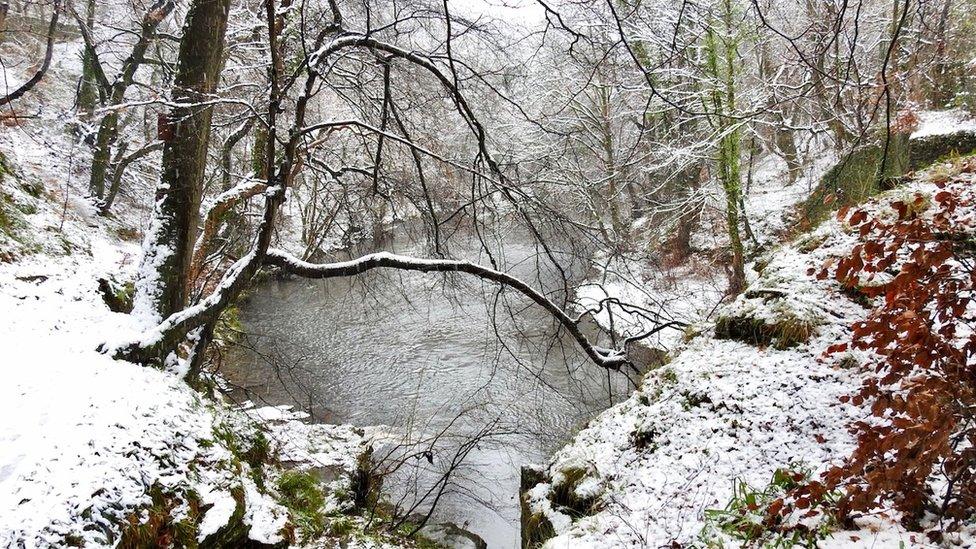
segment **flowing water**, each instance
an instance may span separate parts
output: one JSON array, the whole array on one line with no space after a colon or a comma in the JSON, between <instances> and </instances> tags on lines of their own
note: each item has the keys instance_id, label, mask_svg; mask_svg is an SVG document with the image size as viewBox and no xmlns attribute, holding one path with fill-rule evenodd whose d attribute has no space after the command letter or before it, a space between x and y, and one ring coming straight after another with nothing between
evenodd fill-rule
<instances>
[{"instance_id":1,"label":"flowing water","mask_svg":"<svg viewBox=\"0 0 976 549\"><path fill-rule=\"evenodd\" d=\"M424 470L418 480L402 471L383 485L396 502L409 503L419 483L421 492L449 466L459 449L469 450L438 504L433 522L449 521L480 535L493 549L519 546L519 473L521 464L540 463L590 418L627 393L627 381L588 362L569 337L555 337L556 327L548 313L510 290L497 294L498 286L461 274L427 274L384 270L349 279L271 281L261 286L241 309L251 351L241 351L225 374L234 384L249 387L248 397L274 404L290 403L311 412L316 420L365 426L385 425L391 433L418 438L437 438L438 451L411 459L408 464ZM515 230L494 236L489 247L502 268L559 296L563 278L525 234ZM451 238L450 255L489 264L480 240L469 234ZM374 248L428 256L404 230L402 234ZM572 263L567 244L555 240L554 249L569 279L580 279L584 266ZM484 436L478 444L464 444L477 432Z\"/></svg>"}]
</instances>

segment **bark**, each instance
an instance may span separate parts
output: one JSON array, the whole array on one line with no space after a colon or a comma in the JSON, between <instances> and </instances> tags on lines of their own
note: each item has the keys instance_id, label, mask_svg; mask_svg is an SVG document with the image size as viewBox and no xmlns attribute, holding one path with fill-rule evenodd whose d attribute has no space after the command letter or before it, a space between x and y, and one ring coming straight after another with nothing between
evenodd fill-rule
<instances>
[{"instance_id":1,"label":"bark","mask_svg":"<svg viewBox=\"0 0 976 549\"><path fill-rule=\"evenodd\" d=\"M138 279L134 313L159 321L182 309L186 304L186 287L196 234L211 129L212 107L201 103L210 99L217 86L222 59L230 0L195 0L189 10L180 47L172 99L175 104L163 122L168 129L163 149L162 171L156 194L154 217L147 238L142 268Z\"/></svg>"},{"instance_id":2,"label":"bark","mask_svg":"<svg viewBox=\"0 0 976 549\"><path fill-rule=\"evenodd\" d=\"M721 45L714 29L709 27L706 35L707 61L709 71L716 80L716 84L711 91L711 96L716 123L721 135L719 145L717 169L726 199L726 220L731 259L729 266L729 293L736 295L745 288L744 261L744 249L739 231L741 194L740 131L732 117L736 111L736 76L737 38L733 36L723 36ZM732 0L723 0L724 11L721 23L726 34L733 33L733 11Z\"/></svg>"},{"instance_id":3,"label":"bark","mask_svg":"<svg viewBox=\"0 0 976 549\"><path fill-rule=\"evenodd\" d=\"M215 238L227 212L235 205L251 198L267 190L267 185L262 181L250 181L228 190L220 195L206 214L202 232L192 257L190 272L187 280L192 284L199 277L203 270L203 266Z\"/></svg>"},{"instance_id":4,"label":"bark","mask_svg":"<svg viewBox=\"0 0 976 549\"><path fill-rule=\"evenodd\" d=\"M678 265L684 262L692 253L691 239L693 231L700 218L700 208L694 204L687 204L677 219L675 231L668 243L668 259L673 265ZM681 171L676 177L677 188L684 190L687 195L692 195L699 186L700 174L702 167L696 163Z\"/></svg>"},{"instance_id":5,"label":"bark","mask_svg":"<svg viewBox=\"0 0 976 549\"><path fill-rule=\"evenodd\" d=\"M95 73L96 58L89 49L85 48L82 54L82 74L78 89L77 106L79 113L87 120L93 116L98 99L98 82ZM95 23L96 5L96 0L88 0L86 18L87 29L92 29Z\"/></svg>"},{"instance_id":6,"label":"bark","mask_svg":"<svg viewBox=\"0 0 976 549\"><path fill-rule=\"evenodd\" d=\"M118 129L119 115L118 111L111 111L102 118L96 136L90 173L89 190L90 196L99 200L103 199L105 192L105 184L111 161L111 152L118 135Z\"/></svg>"},{"instance_id":7,"label":"bark","mask_svg":"<svg viewBox=\"0 0 976 549\"><path fill-rule=\"evenodd\" d=\"M99 212L102 216L108 214L120 189L124 173L128 166L152 153L162 149L163 143L158 141L148 144L121 159L117 162L113 171L112 183L104 200L99 206Z\"/></svg>"},{"instance_id":8,"label":"bark","mask_svg":"<svg viewBox=\"0 0 976 549\"><path fill-rule=\"evenodd\" d=\"M160 0L149 9L142 20L139 37L128 57L123 61L120 73L113 82L109 82L99 59L90 27L78 18L79 27L85 43L85 55L91 62L87 67L99 84L98 95L107 102L108 107L116 107L124 101L126 92L133 82L136 72L144 61L146 52L159 26L176 6L172 0ZM112 148L117 139L119 130L119 113L117 109L111 109L100 122L97 134L89 184L89 194L100 200L104 197L106 179L108 174Z\"/></svg>"}]
</instances>

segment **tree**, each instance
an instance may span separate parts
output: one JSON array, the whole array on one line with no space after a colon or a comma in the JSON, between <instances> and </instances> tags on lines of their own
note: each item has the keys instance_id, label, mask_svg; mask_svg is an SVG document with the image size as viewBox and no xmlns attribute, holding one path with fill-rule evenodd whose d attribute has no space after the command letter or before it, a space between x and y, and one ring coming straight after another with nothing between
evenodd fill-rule
<instances>
[{"instance_id":1,"label":"tree","mask_svg":"<svg viewBox=\"0 0 976 549\"><path fill-rule=\"evenodd\" d=\"M195 0L190 7L181 41L172 96L174 106L162 121L159 131L163 141L163 166L157 191L152 223L147 235L143 265L136 283L134 313L155 323L183 309L186 304L187 284L196 236L204 174L211 131L212 97L219 81L230 0Z\"/></svg>"},{"instance_id":2,"label":"tree","mask_svg":"<svg viewBox=\"0 0 976 549\"><path fill-rule=\"evenodd\" d=\"M83 78L81 90L87 94L88 79L94 77L100 104L108 110L99 123L94 142L94 147L89 184L89 195L97 201L103 201L106 192L105 185L112 163L112 151L119 135L122 110L120 106L125 100L127 90L132 86L137 71L144 61L146 53L155 36L159 26L175 8L175 2L171 0L157 0L144 14L139 32L129 54L123 61L120 69L113 80L109 80L105 67L100 59L93 31L88 25L89 19L83 19L77 12L73 12L85 43L85 50L83 58ZM102 202L102 212L107 214L107 209ZM87 97L83 96L78 99L87 101ZM88 9L93 10L92 4Z\"/></svg>"},{"instance_id":3,"label":"tree","mask_svg":"<svg viewBox=\"0 0 976 549\"><path fill-rule=\"evenodd\" d=\"M744 249L739 231L741 195L741 123L737 120L736 91L736 68L738 61L738 41L733 0L721 0L719 17L706 28L704 50L706 71L713 80L708 93L712 111L712 122L719 136L716 170L725 194L725 209L727 230L730 244L731 260L729 279L729 292L734 295L740 293L745 287L744 262Z\"/></svg>"},{"instance_id":4,"label":"tree","mask_svg":"<svg viewBox=\"0 0 976 549\"><path fill-rule=\"evenodd\" d=\"M254 275L264 266L273 266L307 277L352 276L374 268L465 273L511 287L551 313L597 365L616 370L632 366L623 351L600 348L583 335L580 325L586 315L571 317L556 303L520 279L493 268L451 259L422 259L382 254L367 255L355 261L320 265L307 264L271 247L285 193L306 166L316 164L315 151L325 143L324 137L351 129L376 138L376 147L370 155L378 164L384 140L454 166L463 167L385 127L396 107L381 109L379 125L356 119L309 121L332 64L355 56L355 63L372 62L385 75L389 65L402 65L406 79L425 75L437 82L474 139L478 164L485 170L465 169L475 178L488 184L487 196L496 195L517 209L528 227L537 230L528 208L531 199L511 183L489 148L487 132L462 90L451 48L450 24L446 23L448 56L438 65L441 55L403 48L374 34L349 30L337 5L330 5L326 24L304 12L297 34L302 47L285 48L287 20L274 1L266 2L268 69L267 113L259 123L267 130L266 163L269 168L265 191L260 194L264 207L250 249L227 268L212 291L195 304L185 304L185 290L199 206L200 180L206 153L212 100L226 19L226 1L199 0L192 5L183 36L174 93L175 106L167 120L173 135L168 136L153 222L146 240L145 256L137 289L135 313L155 322L143 338L114 350L118 356L145 363L168 364L183 344L189 345L190 373L195 374L221 312L249 286ZM375 195L385 199L377 169L356 171L370 175ZM285 71L285 52L296 52L287 65L299 67L294 74ZM393 98L384 93L380 104L393 105ZM287 134L279 131L287 120Z\"/></svg>"}]
</instances>

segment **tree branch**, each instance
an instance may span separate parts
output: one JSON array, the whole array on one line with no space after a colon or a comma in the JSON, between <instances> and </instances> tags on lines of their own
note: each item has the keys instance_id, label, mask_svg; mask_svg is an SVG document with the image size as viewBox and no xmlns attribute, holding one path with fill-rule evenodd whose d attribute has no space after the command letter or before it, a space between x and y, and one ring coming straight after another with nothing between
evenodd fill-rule
<instances>
[{"instance_id":1,"label":"tree branch","mask_svg":"<svg viewBox=\"0 0 976 549\"><path fill-rule=\"evenodd\" d=\"M370 254L351 261L323 264L314 264L302 261L280 250L270 249L265 256L264 264L278 267L289 273L307 278L320 279L355 276L377 268L387 268L428 273L433 272L461 272L513 288L549 312L569 333L593 362L602 367L618 371L625 365L637 370L627 358L624 351L601 348L592 344L581 331L577 320L570 317L563 309L522 280L503 272L465 261L442 259L424 259L382 252Z\"/></svg>"},{"instance_id":2,"label":"tree branch","mask_svg":"<svg viewBox=\"0 0 976 549\"><path fill-rule=\"evenodd\" d=\"M47 34L47 40L45 56L42 65L32 77L17 89L7 95L0 98L0 106L6 105L18 99L29 91L37 84L41 81L49 68L52 59L61 3L59 0L55 2L53 12Z\"/></svg>"}]
</instances>

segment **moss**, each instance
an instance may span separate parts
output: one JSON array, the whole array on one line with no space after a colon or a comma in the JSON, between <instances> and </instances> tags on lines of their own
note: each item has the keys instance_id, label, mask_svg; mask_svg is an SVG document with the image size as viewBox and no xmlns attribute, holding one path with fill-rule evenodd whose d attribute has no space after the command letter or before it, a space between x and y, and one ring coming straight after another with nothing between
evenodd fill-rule
<instances>
[{"instance_id":1,"label":"moss","mask_svg":"<svg viewBox=\"0 0 976 549\"><path fill-rule=\"evenodd\" d=\"M126 314L131 313L135 291L134 283L130 281L124 283L120 283L113 279L100 278L98 281L98 289L102 296L103 300L111 311Z\"/></svg>"},{"instance_id":2,"label":"moss","mask_svg":"<svg viewBox=\"0 0 976 549\"><path fill-rule=\"evenodd\" d=\"M396 529L395 534L399 537L412 540L418 549L439 549L442 547L439 544L417 532L414 531L418 529L418 524L409 521L405 521Z\"/></svg>"},{"instance_id":3,"label":"moss","mask_svg":"<svg viewBox=\"0 0 976 549\"><path fill-rule=\"evenodd\" d=\"M950 134L929 136L912 140L910 148L909 163L909 169L918 170L938 162L954 159L976 151L976 133L968 131L963 131Z\"/></svg>"},{"instance_id":4,"label":"moss","mask_svg":"<svg viewBox=\"0 0 976 549\"><path fill-rule=\"evenodd\" d=\"M214 339L218 344L227 345L239 342L244 332L240 309L235 305L230 305L223 310L214 328Z\"/></svg>"},{"instance_id":5,"label":"moss","mask_svg":"<svg viewBox=\"0 0 976 549\"><path fill-rule=\"evenodd\" d=\"M0 182L4 181L7 176L19 177L13 165L6 157L1 151L0 153Z\"/></svg>"},{"instance_id":6,"label":"moss","mask_svg":"<svg viewBox=\"0 0 976 549\"><path fill-rule=\"evenodd\" d=\"M328 535L333 537L348 538L356 529L356 524L348 516L337 516L339 517L330 518L328 526Z\"/></svg>"},{"instance_id":7,"label":"moss","mask_svg":"<svg viewBox=\"0 0 976 549\"><path fill-rule=\"evenodd\" d=\"M8 194L0 192L0 231L8 237L18 242L23 243L23 237L19 234L27 225L23 212L17 206L12 196Z\"/></svg>"},{"instance_id":8,"label":"moss","mask_svg":"<svg viewBox=\"0 0 976 549\"><path fill-rule=\"evenodd\" d=\"M907 134L896 134L892 136L888 153L889 157L884 168L884 173L880 173L884 149L880 143L866 145L854 150L826 173L815 190L801 207L801 213L804 221L801 225L808 227L815 226L829 217L830 213L842 206L856 204L890 187L891 183L907 171L909 163L909 139Z\"/></svg>"},{"instance_id":9,"label":"moss","mask_svg":"<svg viewBox=\"0 0 976 549\"><path fill-rule=\"evenodd\" d=\"M320 484L314 475L306 471L286 471L278 480L277 485L281 499L281 503L289 509L292 520L299 529L304 541L322 535L329 525L324 512L325 495Z\"/></svg>"},{"instance_id":10,"label":"moss","mask_svg":"<svg viewBox=\"0 0 976 549\"><path fill-rule=\"evenodd\" d=\"M582 497L577 494L578 485L589 475L588 469L577 467L572 467L561 470L562 480L552 486L551 497L554 504L559 507L561 511L575 518L591 515L598 510L598 499L593 497Z\"/></svg>"},{"instance_id":11,"label":"moss","mask_svg":"<svg viewBox=\"0 0 976 549\"><path fill-rule=\"evenodd\" d=\"M44 190L44 186L42 182L35 179L19 178L18 181L19 185L18 185L21 190L28 195L36 199L42 197ZM36 213L36 207L34 207L32 212L29 213Z\"/></svg>"},{"instance_id":12,"label":"moss","mask_svg":"<svg viewBox=\"0 0 976 549\"><path fill-rule=\"evenodd\" d=\"M815 321L800 318L788 312L780 313L780 318L772 322L750 316L722 316L716 321L715 334L716 339L729 339L743 342L758 346L767 346L771 345L778 349L786 349L807 342L814 332L816 327Z\"/></svg>"},{"instance_id":13,"label":"moss","mask_svg":"<svg viewBox=\"0 0 976 549\"><path fill-rule=\"evenodd\" d=\"M678 380L676 372L670 367L662 370L661 375L661 380L666 383L671 384L676 384Z\"/></svg>"}]
</instances>

